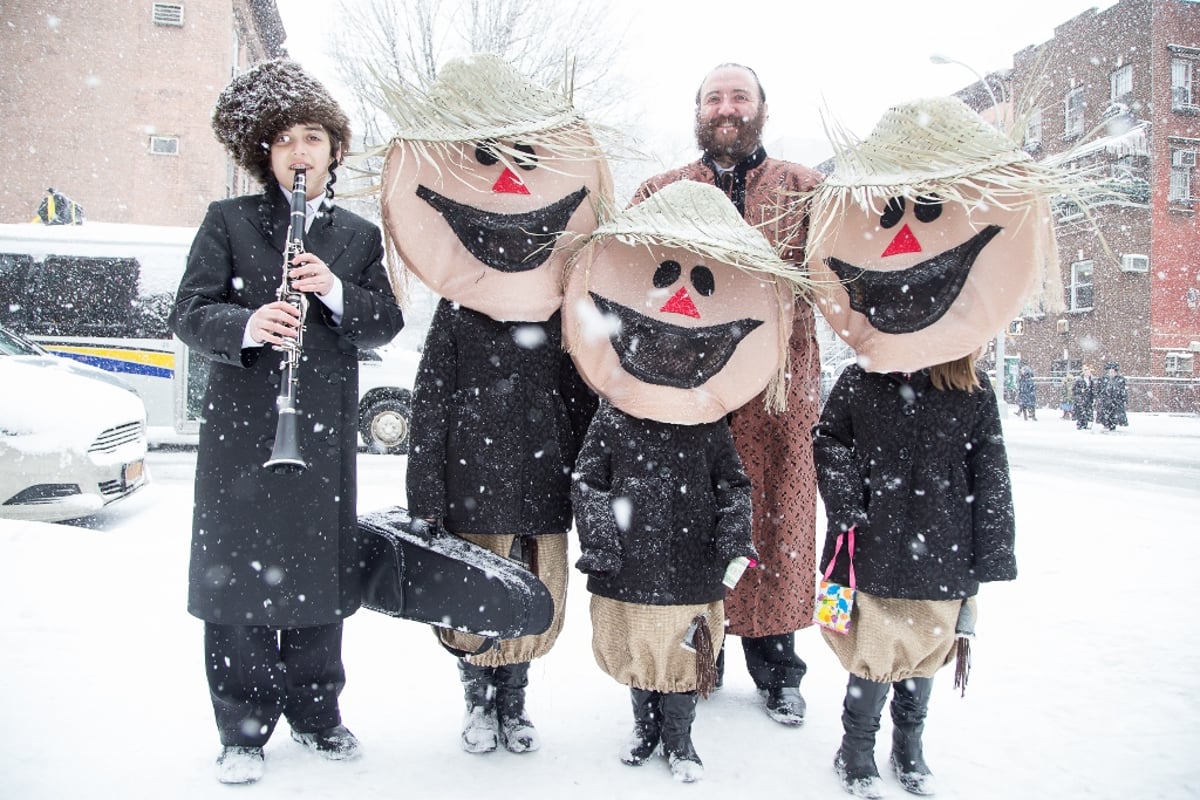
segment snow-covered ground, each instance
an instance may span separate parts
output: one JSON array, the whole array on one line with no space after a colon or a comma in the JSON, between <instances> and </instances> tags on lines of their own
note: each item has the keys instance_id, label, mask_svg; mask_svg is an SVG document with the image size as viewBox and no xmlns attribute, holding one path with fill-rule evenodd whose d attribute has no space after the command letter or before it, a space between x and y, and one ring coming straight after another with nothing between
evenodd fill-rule
<instances>
[{"instance_id":1,"label":"snow-covered ground","mask_svg":"<svg viewBox=\"0 0 1200 800\"><path fill-rule=\"evenodd\" d=\"M845 798L829 765L838 743L845 674L811 627L797 636L810 669L802 687L810 708L805 726L787 730L764 716L734 640L725 687L700 705L693 737L707 769L703 782L675 784L661 759L637 769L621 765L616 754L631 725L627 691L599 671L591 657L586 592L580 574L573 573L566 626L554 652L533 664L528 706L544 742L537 754L468 755L457 747L462 697L453 662L424 627L364 611L347 621L345 644L348 684L342 696L343 717L364 743L364 758L344 764L317 760L291 741L282 722L267 750L266 776L255 787L222 787L211 772L218 746L202 672L201 624L184 611L194 452L155 451L149 460L153 483L144 493L83 526L0 522L0 798L342 798L468 798L485 795L519 798ZM1132 414L1128 429L1083 432L1045 408L1036 422L1005 421L1016 493L1020 579L984 588L969 690L960 699L946 671L936 680L925 751L945 800L1009 800L1013 798L1175 799L1200 797L1200 629L1194 585L1200 566L1200 417ZM360 509L403 503L405 458L362 454ZM876 754L884 766L890 730L886 715ZM891 798L909 796L885 774Z\"/></svg>"}]
</instances>

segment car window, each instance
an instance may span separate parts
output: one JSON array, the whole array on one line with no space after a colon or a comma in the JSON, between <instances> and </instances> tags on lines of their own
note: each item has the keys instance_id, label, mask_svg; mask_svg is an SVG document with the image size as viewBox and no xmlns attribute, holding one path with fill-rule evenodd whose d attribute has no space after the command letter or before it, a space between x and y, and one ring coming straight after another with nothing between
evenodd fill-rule
<instances>
[{"instance_id":1,"label":"car window","mask_svg":"<svg viewBox=\"0 0 1200 800\"><path fill-rule=\"evenodd\" d=\"M0 327L0 355L40 356L49 355L44 349L6 329Z\"/></svg>"}]
</instances>

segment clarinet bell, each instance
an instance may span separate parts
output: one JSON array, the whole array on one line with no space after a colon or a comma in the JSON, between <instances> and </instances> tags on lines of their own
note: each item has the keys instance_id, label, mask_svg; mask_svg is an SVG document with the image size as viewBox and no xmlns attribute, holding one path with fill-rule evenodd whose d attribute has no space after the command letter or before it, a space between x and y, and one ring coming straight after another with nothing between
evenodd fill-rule
<instances>
[{"instance_id":1,"label":"clarinet bell","mask_svg":"<svg viewBox=\"0 0 1200 800\"><path fill-rule=\"evenodd\" d=\"M278 417L277 426L274 444L270 459L264 463L264 467L279 475L297 474L307 469L307 465L300 452L296 415L294 411L290 413L280 413Z\"/></svg>"}]
</instances>

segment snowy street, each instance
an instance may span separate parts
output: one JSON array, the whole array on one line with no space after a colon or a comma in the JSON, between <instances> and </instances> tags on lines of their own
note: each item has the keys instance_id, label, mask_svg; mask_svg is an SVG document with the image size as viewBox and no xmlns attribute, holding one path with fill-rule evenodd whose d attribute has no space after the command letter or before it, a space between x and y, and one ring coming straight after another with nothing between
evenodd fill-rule
<instances>
[{"instance_id":1,"label":"snowy street","mask_svg":"<svg viewBox=\"0 0 1200 800\"><path fill-rule=\"evenodd\" d=\"M348 764L321 761L300 750L282 721L267 749L265 778L253 787L218 785L211 768L219 748L203 676L200 622L185 612L194 450L155 450L148 459L152 483L142 494L82 525L0 522L0 709L0 798L38 798L445 798L497 793L507 798L845 798L830 765L840 739L845 674L813 627L798 633L798 650L810 666L802 687L809 713L804 727L789 730L767 719L743 665L739 644L731 639L725 687L700 704L693 736L707 771L698 785L675 784L662 758L632 769L616 759L632 723L627 690L601 673L592 658L585 581L573 571L566 625L554 651L530 669L529 710L544 742L539 753L471 755L460 750L461 689L453 661L425 627L363 611L347 621L344 656L349 680L341 700L344 720L363 742L364 757ZM964 699L952 687L951 669L936 678L924 748L943 800L1038 798L1108 800L1200 798L1200 631L1194 587L1200 560L1200 416L1131 414L1128 429L1078 431L1054 409L1039 409L1038 421L1005 420L1018 520L1018 581L984 586L970 683ZM360 511L403 503L405 457L360 454ZM875 757L886 768L891 725L885 713ZM909 797L888 773L883 774L889 798Z\"/></svg>"}]
</instances>

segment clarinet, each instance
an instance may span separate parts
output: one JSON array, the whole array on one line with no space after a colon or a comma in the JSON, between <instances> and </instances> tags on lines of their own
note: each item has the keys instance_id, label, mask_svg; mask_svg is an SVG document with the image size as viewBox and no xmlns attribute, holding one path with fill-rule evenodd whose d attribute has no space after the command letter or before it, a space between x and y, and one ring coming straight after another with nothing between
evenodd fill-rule
<instances>
[{"instance_id":1,"label":"clarinet","mask_svg":"<svg viewBox=\"0 0 1200 800\"><path fill-rule=\"evenodd\" d=\"M298 373L303 346L304 323L306 319L309 301L305 294L292 288L288 272L294 257L305 252L306 192L306 180L305 169L296 169L291 195L289 224L283 258L282 281L277 291L277 299L293 306L299 311L300 325L296 339L285 339L283 343L271 347L284 354L279 368L281 372L280 390L277 400L277 425L273 449L270 457L263 466L276 474L296 474L308 468L299 448L297 395Z\"/></svg>"}]
</instances>

